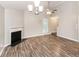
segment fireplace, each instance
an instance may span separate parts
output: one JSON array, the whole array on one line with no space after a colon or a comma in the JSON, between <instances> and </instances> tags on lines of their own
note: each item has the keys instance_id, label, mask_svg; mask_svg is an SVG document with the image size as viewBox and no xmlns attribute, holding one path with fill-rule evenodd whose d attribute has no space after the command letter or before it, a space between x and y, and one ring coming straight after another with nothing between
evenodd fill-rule
<instances>
[{"instance_id":1,"label":"fireplace","mask_svg":"<svg viewBox=\"0 0 79 59\"><path fill-rule=\"evenodd\" d=\"M20 43L21 41L21 31L14 31L16 32L11 32L11 46L14 46Z\"/></svg>"}]
</instances>

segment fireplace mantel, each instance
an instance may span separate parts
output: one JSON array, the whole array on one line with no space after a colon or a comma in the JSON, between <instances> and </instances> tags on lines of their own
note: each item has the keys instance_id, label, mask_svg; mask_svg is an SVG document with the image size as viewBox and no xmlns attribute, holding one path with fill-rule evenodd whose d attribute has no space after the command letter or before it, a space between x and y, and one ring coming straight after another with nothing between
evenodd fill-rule
<instances>
[{"instance_id":1,"label":"fireplace mantel","mask_svg":"<svg viewBox=\"0 0 79 59\"><path fill-rule=\"evenodd\" d=\"M9 28L9 32L11 33L12 32L19 31L23 31L23 28L25 27L15 27L13 28Z\"/></svg>"}]
</instances>

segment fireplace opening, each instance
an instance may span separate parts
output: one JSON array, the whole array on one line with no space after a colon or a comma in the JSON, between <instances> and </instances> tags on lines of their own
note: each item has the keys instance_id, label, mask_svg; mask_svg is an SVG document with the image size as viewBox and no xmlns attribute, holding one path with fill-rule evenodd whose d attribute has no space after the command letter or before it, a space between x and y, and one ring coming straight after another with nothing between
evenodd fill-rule
<instances>
[{"instance_id":1,"label":"fireplace opening","mask_svg":"<svg viewBox=\"0 0 79 59\"><path fill-rule=\"evenodd\" d=\"M11 35L11 46L14 46L20 43L21 41L21 31L15 31L17 32L12 32Z\"/></svg>"}]
</instances>

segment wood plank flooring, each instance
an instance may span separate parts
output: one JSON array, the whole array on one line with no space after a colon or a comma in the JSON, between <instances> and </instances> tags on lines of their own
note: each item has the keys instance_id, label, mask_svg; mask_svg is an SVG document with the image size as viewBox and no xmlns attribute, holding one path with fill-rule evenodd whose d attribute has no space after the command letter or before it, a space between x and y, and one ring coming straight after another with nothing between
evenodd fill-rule
<instances>
[{"instance_id":1,"label":"wood plank flooring","mask_svg":"<svg viewBox=\"0 0 79 59\"><path fill-rule=\"evenodd\" d=\"M44 35L46 36L42 36L36 37L28 38L19 44L14 47L9 46L5 48L1 56L2 57L79 57L79 43L77 42L76 42L62 38L51 35Z\"/></svg>"}]
</instances>

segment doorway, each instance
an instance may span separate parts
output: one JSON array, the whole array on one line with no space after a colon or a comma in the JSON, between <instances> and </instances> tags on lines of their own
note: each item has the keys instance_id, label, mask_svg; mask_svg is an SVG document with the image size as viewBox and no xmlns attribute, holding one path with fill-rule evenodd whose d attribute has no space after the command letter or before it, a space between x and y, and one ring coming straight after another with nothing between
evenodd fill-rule
<instances>
[{"instance_id":1,"label":"doorway","mask_svg":"<svg viewBox=\"0 0 79 59\"><path fill-rule=\"evenodd\" d=\"M57 35L57 30L59 23L59 17L57 16L52 16L50 17L49 18L48 25L48 29L51 34L56 35Z\"/></svg>"}]
</instances>

